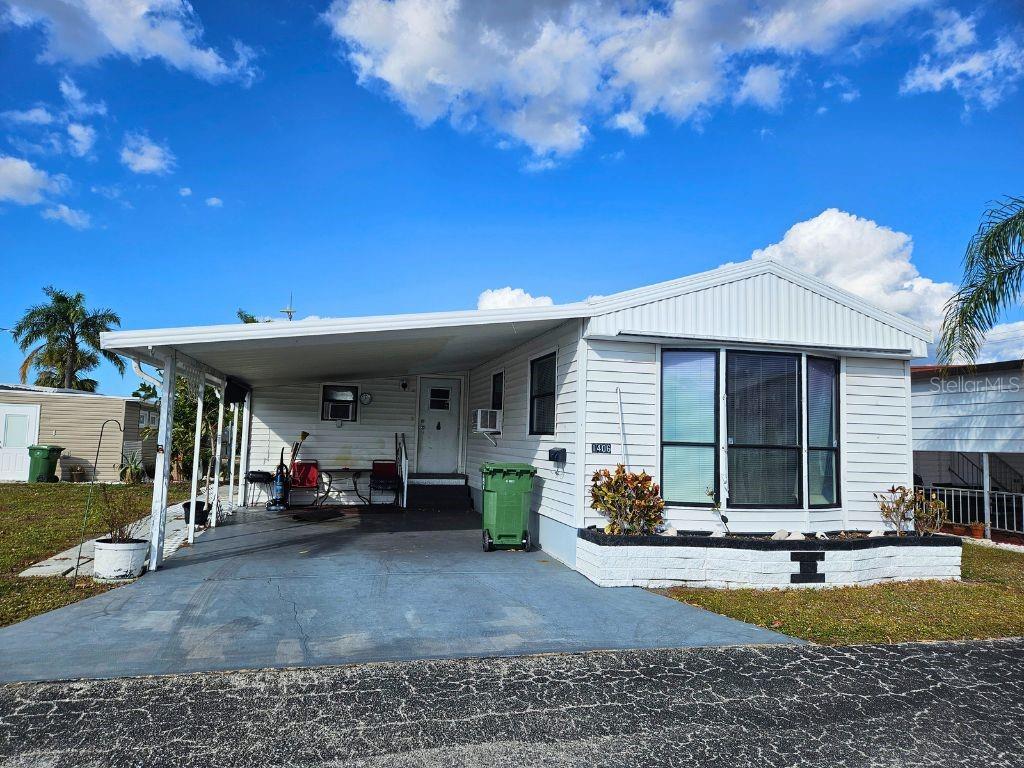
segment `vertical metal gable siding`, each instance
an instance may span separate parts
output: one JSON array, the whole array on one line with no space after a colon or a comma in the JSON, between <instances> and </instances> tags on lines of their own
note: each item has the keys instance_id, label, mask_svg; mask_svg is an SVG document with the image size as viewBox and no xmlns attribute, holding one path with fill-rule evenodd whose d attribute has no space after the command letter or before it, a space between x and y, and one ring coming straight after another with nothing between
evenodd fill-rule
<instances>
[{"instance_id":1,"label":"vertical metal gable siding","mask_svg":"<svg viewBox=\"0 0 1024 768\"><path fill-rule=\"evenodd\" d=\"M588 336L611 336L621 333L635 332L751 339L776 343L873 349L911 349L917 356L926 354L925 343L910 334L818 293L772 274L761 274L597 316L590 321Z\"/></svg>"}]
</instances>

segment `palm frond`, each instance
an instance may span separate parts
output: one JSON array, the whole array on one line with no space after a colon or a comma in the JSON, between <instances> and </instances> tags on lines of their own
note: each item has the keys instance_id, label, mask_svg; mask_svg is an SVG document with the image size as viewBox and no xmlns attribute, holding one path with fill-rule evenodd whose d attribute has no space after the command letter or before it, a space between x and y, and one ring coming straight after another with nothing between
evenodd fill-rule
<instances>
[{"instance_id":1,"label":"palm frond","mask_svg":"<svg viewBox=\"0 0 1024 768\"><path fill-rule=\"evenodd\" d=\"M969 242L964 259L964 276L959 288L946 305L937 353L937 360L943 364L976 361L984 344L986 334L997 322L1002 311L1018 302L1024 286L1024 198L1007 197L987 211L978 230Z\"/></svg>"}]
</instances>

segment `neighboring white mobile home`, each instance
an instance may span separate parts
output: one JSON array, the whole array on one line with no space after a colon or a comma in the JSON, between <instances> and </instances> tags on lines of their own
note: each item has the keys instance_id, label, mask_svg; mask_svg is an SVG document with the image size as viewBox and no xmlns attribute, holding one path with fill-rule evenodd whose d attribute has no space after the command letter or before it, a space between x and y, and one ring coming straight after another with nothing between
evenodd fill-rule
<instances>
[{"instance_id":1,"label":"neighboring white mobile home","mask_svg":"<svg viewBox=\"0 0 1024 768\"><path fill-rule=\"evenodd\" d=\"M931 332L833 286L769 260L731 265L695 276L573 304L528 308L105 333L103 347L162 369L165 380L184 373L221 385L232 379L249 389L240 450L244 468L271 470L300 431L310 432L302 454L326 467L366 468L372 460L394 458L397 437L409 462L408 478L466 482L480 508L480 465L490 460L525 462L537 467L532 523L534 540L557 559L574 566L578 530L604 522L588 503L592 472L624 462L631 470L646 470L662 487L668 521L678 529L720 530L719 505L736 531L871 529L881 524L873 493L912 482L910 360L925 356ZM488 433L473 428L475 420L499 417Z\"/></svg>"}]
</instances>

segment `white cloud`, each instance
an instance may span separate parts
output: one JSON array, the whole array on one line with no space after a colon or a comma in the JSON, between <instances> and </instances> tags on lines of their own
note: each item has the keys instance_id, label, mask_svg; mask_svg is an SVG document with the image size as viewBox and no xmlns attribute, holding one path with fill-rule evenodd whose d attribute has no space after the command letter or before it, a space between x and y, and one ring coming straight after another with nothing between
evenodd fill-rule
<instances>
[{"instance_id":1,"label":"white cloud","mask_svg":"<svg viewBox=\"0 0 1024 768\"><path fill-rule=\"evenodd\" d=\"M213 196L205 199L205 205L209 207L214 207L218 208L223 207L223 202L220 198Z\"/></svg>"},{"instance_id":2,"label":"white cloud","mask_svg":"<svg viewBox=\"0 0 1024 768\"><path fill-rule=\"evenodd\" d=\"M54 117L44 106L38 106L25 110L11 110L3 112L0 116L11 122L33 125L49 125L54 121Z\"/></svg>"},{"instance_id":3,"label":"white cloud","mask_svg":"<svg viewBox=\"0 0 1024 768\"><path fill-rule=\"evenodd\" d=\"M836 74L829 78L824 83L825 90L834 90L838 92L840 100L846 103L850 103L856 100L860 97L860 92L853 84L849 78L841 74Z\"/></svg>"},{"instance_id":4,"label":"white cloud","mask_svg":"<svg viewBox=\"0 0 1024 768\"><path fill-rule=\"evenodd\" d=\"M46 46L40 58L49 63L68 61L78 64L90 63L108 56L122 55L133 60L160 59L170 66L209 81L235 80L249 84L257 74L252 50L239 42L235 42L233 56L229 57L204 44L202 26L191 4L183 0L132 0L126 3L107 0L7 0L9 22L21 27L40 26L46 35Z\"/></svg>"},{"instance_id":5,"label":"white cloud","mask_svg":"<svg viewBox=\"0 0 1024 768\"><path fill-rule=\"evenodd\" d=\"M940 54L949 54L975 43L977 39L975 27L975 20L973 16L965 18L955 9L942 9L935 13L936 25L932 32L935 39L935 51Z\"/></svg>"},{"instance_id":6,"label":"white cloud","mask_svg":"<svg viewBox=\"0 0 1024 768\"><path fill-rule=\"evenodd\" d=\"M458 0L334 0L323 17L364 85L379 85L422 125L446 119L459 129L481 128L529 147L537 157L555 158L576 152L588 139L592 125L609 124L638 136L653 113L699 124L714 108L733 97L771 107L781 102L784 78L799 55L828 53L860 32L892 22L926 0L781 0L675 1L648 5L626 0L526 0L510 3ZM747 70L751 55L762 63Z\"/></svg>"},{"instance_id":7,"label":"white cloud","mask_svg":"<svg viewBox=\"0 0 1024 768\"><path fill-rule=\"evenodd\" d=\"M105 103L101 101L97 102L89 102L84 91L69 77L63 76L59 84L59 89L67 104L69 112L76 117L102 116L106 114L107 110Z\"/></svg>"},{"instance_id":8,"label":"white cloud","mask_svg":"<svg viewBox=\"0 0 1024 768\"><path fill-rule=\"evenodd\" d=\"M125 136L124 142L120 155L121 162L135 173L166 174L173 169L175 162L175 157L168 147L154 143L147 135L140 133L130 133Z\"/></svg>"},{"instance_id":9,"label":"white cloud","mask_svg":"<svg viewBox=\"0 0 1024 768\"><path fill-rule=\"evenodd\" d=\"M69 147L72 154L78 157L83 157L88 155L95 143L96 137L96 130L90 126L77 123L68 123L67 130L70 142Z\"/></svg>"},{"instance_id":10,"label":"white cloud","mask_svg":"<svg viewBox=\"0 0 1024 768\"><path fill-rule=\"evenodd\" d=\"M53 176L22 159L0 154L0 202L10 202L22 205L31 205L43 202L47 194L58 193L66 186L66 179L61 176Z\"/></svg>"},{"instance_id":11,"label":"white cloud","mask_svg":"<svg viewBox=\"0 0 1024 768\"><path fill-rule=\"evenodd\" d=\"M968 111L975 102L988 111L1000 104L1024 76L1024 46L1019 35L1008 34L999 37L991 48L979 47L973 17L964 18L953 10L937 12L935 28L930 32L934 40L934 51L924 55L916 66L908 72L901 83L900 92L904 94L933 93L952 88L963 100Z\"/></svg>"},{"instance_id":12,"label":"white cloud","mask_svg":"<svg viewBox=\"0 0 1024 768\"><path fill-rule=\"evenodd\" d=\"M71 208L64 204L59 204L44 210L41 214L43 218L62 222L73 228L81 230L91 227L91 217L85 212Z\"/></svg>"},{"instance_id":13,"label":"white cloud","mask_svg":"<svg viewBox=\"0 0 1024 768\"><path fill-rule=\"evenodd\" d=\"M936 330L941 324L943 307L956 288L952 283L934 281L921 275L912 261L913 244L911 236L831 207L814 218L793 225L779 242L753 252L752 259L773 259L815 276L855 294L883 308L906 316Z\"/></svg>"},{"instance_id":14,"label":"white cloud","mask_svg":"<svg viewBox=\"0 0 1024 768\"><path fill-rule=\"evenodd\" d=\"M507 287L485 290L478 296L477 309L481 310L514 308L538 306L549 306L553 304L551 297L545 296L535 297L520 288Z\"/></svg>"},{"instance_id":15,"label":"white cloud","mask_svg":"<svg viewBox=\"0 0 1024 768\"><path fill-rule=\"evenodd\" d=\"M749 67L740 82L739 88L734 96L734 102L738 104L749 103L770 110L777 109L781 104L783 93L784 82L787 76L786 70L780 67L772 65L756 65Z\"/></svg>"},{"instance_id":16,"label":"white cloud","mask_svg":"<svg viewBox=\"0 0 1024 768\"><path fill-rule=\"evenodd\" d=\"M988 334L978 356L978 362L988 362L1024 359L1024 321L998 324L993 327Z\"/></svg>"},{"instance_id":17,"label":"white cloud","mask_svg":"<svg viewBox=\"0 0 1024 768\"><path fill-rule=\"evenodd\" d=\"M178 192L181 197L188 197L192 195L192 188L185 186L187 187L180 187Z\"/></svg>"}]
</instances>

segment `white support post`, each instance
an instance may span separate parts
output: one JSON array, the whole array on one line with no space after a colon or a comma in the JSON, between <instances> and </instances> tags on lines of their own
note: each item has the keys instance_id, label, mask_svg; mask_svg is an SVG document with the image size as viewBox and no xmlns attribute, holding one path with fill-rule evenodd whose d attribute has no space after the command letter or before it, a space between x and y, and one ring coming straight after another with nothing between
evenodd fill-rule
<instances>
[{"instance_id":1,"label":"white support post","mask_svg":"<svg viewBox=\"0 0 1024 768\"><path fill-rule=\"evenodd\" d=\"M219 491L223 442L224 418L224 406L225 390L222 385L217 391L218 399L218 415L214 461L213 498L209 521L212 528L216 528L218 513L220 508Z\"/></svg>"},{"instance_id":2,"label":"white support post","mask_svg":"<svg viewBox=\"0 0 1024 768\"><path fill-rule=\"evenodd\" d=\"M232 435L230 445L229 472L229 484L227 498L227 509L230 514L234 509L235 477L235 462L237 451L237 439L239 419L239 409L237 403L232 403Z\"/></svg>"},{"instance_id":3,"label":"white support post","mask_svg":"<svg viewBox=\"0 0 1024 768\"><path fill-rule=\"evenodd\" d=\"M238 488L236 502L238 507L244 507L247 501L247 485L245 480L248 464L249 440L252 395L251 391L246 394L241 410L241 443L238 476Z\"/></svg>"},{"instance_id":4,"label":"white support post","mask_svg":"<svg viewBox=\"0 0 1024 768\"><path fill-rule=\"evenodd\" d=\"M990 458L988 452L983 452L982 457L983 489L984 521L985 527L985 539L991 539L991 495L990 472Z\"/></svg>"},{"instance_id":5,"label":"white support post","mask_svg":"<svg viewBox=\"0 0 1024 768\"><path fill-rule=\"evenodd\" d=\"M200 467L200 450L205 387L205 377L201 377L197 399L196 417L195 422L191 485L191 513L189 517L187 531L187 540L190 545L194 542L194 532L198 501L197 498Z\"/></svg>"},{"instance_id":6,"label":"white support post","mask_svg":"<svg viewBox=\"0 0 1024 768\"><path fill-rule=\"evenodd\" d=\"M175 352L171 352L164 362L160 390L160 407L151 514L150 548L148 569L154 572L162 563L165 531L167 496L170 475L171 439L173 423L176 364Z\"/></svg>"}]
</instances>

